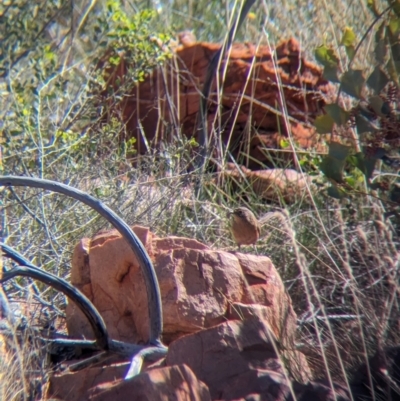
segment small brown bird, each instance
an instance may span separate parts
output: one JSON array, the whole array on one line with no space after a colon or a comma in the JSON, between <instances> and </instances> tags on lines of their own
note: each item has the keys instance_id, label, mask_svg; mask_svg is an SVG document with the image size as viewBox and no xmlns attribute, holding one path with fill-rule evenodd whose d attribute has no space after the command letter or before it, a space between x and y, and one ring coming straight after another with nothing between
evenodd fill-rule
<instances>
[{"instance_id":1,"label":"small brown bird","mask_svg":"<svg viewBox=\"0 0 400 401\"><path fill-rule=\"evenodd\" d=\"M231 224L231 229L234 239L238 246L240 251L241 245L251 245L256 243L259 238L260 234L260 226L256 217L250 210L245 207L238 207L228 214L230 218Z\"/></svg>"}]
</instances>

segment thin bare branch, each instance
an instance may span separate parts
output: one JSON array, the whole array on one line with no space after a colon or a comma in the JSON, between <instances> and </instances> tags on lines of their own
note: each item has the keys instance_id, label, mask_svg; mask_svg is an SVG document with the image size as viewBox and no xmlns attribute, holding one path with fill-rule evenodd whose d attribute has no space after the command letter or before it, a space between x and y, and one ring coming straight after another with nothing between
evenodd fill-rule
<instances>
[{"instance_id":1,"label":"thin bare branch","mask_svg":"<svg viewBox=\"0 0 400 401\"><path fill-rule=\"evenodd\" d=\"M128 243L137 258L143 274L146 286L150 321L149 328L149 343L156 346L161 345L160 338L162 331L162 310L160 290L154 268L145 248L129 226L113 211L96 198L84 192L64 184L53 181L35 178L8 176L0 177L0 186L22 186L40 188L63 194L78 200L92 208L111 223L121 234Z\"/></svg>"}]
</instances>

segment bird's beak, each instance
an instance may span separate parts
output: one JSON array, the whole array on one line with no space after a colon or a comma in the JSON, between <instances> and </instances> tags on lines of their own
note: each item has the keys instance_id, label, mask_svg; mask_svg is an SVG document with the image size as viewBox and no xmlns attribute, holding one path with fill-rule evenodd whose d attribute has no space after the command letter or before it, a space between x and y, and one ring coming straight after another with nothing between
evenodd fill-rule
<instances>
[{"instance_id":1,"label":"bird's beak","mask_svg":"<svg viewBox=\"0 0 400 401\"><path fill-rule=\"evenodd\" d=\"M230 210L228 210L227 215L228 219L233 213L233 211L231 208Z\"/></svg>"}]
</instances>

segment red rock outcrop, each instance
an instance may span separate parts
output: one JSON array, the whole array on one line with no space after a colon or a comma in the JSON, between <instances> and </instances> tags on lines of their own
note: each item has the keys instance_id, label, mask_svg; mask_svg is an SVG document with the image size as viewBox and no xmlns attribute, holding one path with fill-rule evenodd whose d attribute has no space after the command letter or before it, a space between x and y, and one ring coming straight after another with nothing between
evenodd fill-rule
<instances>
[{"instance_id":1,"label":"red rock outcrop","mask_svg":"<svg viewBox=\"0 0 400 401\"><path fill-rule=\"evenodd\" d=\"M340 400L349 400L346 388L335 385L334 389L322 383L307 383L312 376L304 355L295 350L294 340L296 327L295 315L279 275L268 257L212 250L197 241L178 237L158 238L144 227L132 227L145 246L154 264L161 290L165 325L162 339L170 345L166 358L152 365L145 365L143 372L128 381L123 379L129 364L116 364L107 368L88 368L77 373L63 373L50 378L45 399L106 401L111 400L194 400L243 400L252 399L278 401L297 399L304 401L310 399L333 400L340 393ZM100 232L91 239L84 239L75 247L71 276L73 283L90 298L103 316L112 338L127 341L147 341L147 303L144 283L134 254L116 231ZM68 304L67 315L69 334L74 337L92 337L86 321L72 306Z\"/></svg>"},{"instance_id":2,"label":"red rock outcrop","mask_svg":"<svg viewBox=\"0 0 400 401\"><path fill-rule=\"evenodd\" d=\"M185 336L171 343L166 359L167 365L172 365L185 363L190 367L196 376L208 386L213 399L232 400L254 393L266 393L271 392L271 388L277 388L277 382L281 383L279 392L281 391L286 395L290 394L289 382L285 376L282 360L279 356L279 347L267 322L254 317L242 320L229 321L194 334ZM304 359L300 365L303 369L302 378L305 382L310 378L310 374L307 370L307 364Z\"/></svg>"},{"instance_id":3,"label":"red rock outcrop","mask_svg":"<svg viewBox=\"0 0 400 401\"><path fill-rule=\"evenodd\" d=\"M291 327L286 331L292 339L295 328L295 315L281 279L271 261L268 257L225 252L211 249L195 240L175 237L157 238L145 228L137 226L133 228L153 261L160 287L162 299L164 328L163 340L166 344L185 334L190 334L226 321L231 305L236 303L259 304L269 308L269 323L274 334L280 339L284 333L283 328ZM75 248L72 263L71 280L93 303L102 315L113 339L137 343L147 341L148 325L147 294L140 269L133 252L122 237L115 230L97 235L92 239L83 239ZM71 304L67 306L67 323L69 334L74 337L92 338L92 334L85 317Z\"/></svg>"},{"instance_id":4,"label":"red rock outcrop","mask_svg":"<svg viewBox=\"0 0 400 401\"><path fill-rule=\"evenodd\" d=\"M333 91L322 75L322 69L305 59L301 52L299 43L293 38L279 44L273 51L266 45L257 46L249 43L235 43L220 64L217 77L212 84L208 113L208 134L215 141L222 141L239 163L253 169L261 169L261 163L271 167L271 150L281 148L280 140L289 134L298 145L306 148L315 144L317 137L311 124L325 103L324 98ZM179 134L197 137L197 128L201 92L209 63L221 45L216 43L192 42L185 46L180 46L174 53L173 58L151 74L116 105L108 105L109 115L117 114L125 122L127 137L134 137L138 140L135 145L140 154L145 153L148 147ZM116 67L103 67L109 87L118 88L123 84L129 66L123 61Z\"/></svg>"}]
</instances>

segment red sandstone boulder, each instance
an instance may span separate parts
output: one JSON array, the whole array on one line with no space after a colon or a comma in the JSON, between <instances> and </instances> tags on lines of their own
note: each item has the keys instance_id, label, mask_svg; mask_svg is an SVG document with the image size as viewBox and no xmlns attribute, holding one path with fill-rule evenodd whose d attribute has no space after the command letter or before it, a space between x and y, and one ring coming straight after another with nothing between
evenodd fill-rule
<instances>
[{"instance_id":1,"label":"red sandstone boulder","mask_svg":"<svg viewBox=\"0 0 400 401\"><path fill-rule=\"evenodd\" d=\"M273 340L279 345L279 355L286 361L286 365L290 370L292 377L296 378L299 382L304 383L308 381L312 376L305 356L301 353L295 351L295 322L290 319L285 319L283 314L281 315L284 320L281 321L279 327L273 327L270 325L278 322L271 318L271 309L265 306L256 304L248 305L239 303L235 303L231 305L228 315L228 320L241 320L245 322L249 319L257 319L267 324L267 322L273 336ZM279 332L278 336L274 335Z\"/></svg>"},{"instance_id":2,"label":"red sandstone boulder","mask_svg":"<svg viewBox=\"0 0 400 401\"><path fill-rule=\"evenodd\" d=\"M260 163L270 165L270 150L281 149L280 138L290 136L297 145L307 148L314 145L319 140L311 123L320 114L326 98L332 91L330 84L322 76L322 69L304 58L298 43L294 38L280 43L274 50L265 45L258 46L248 43L235 43L220 64L217 78L212 85L208 111L208 130L210 136L218 132L217 140L221 140L229 150L238 163L245 165L252 169L260 169ZM135 145L140 154L147 152L149 144L153 146L162 141L169 141L173 135L183 134L189 137L197 137L197 124L201 93L210 60L220 48L221 44L192 41L188 44L177 48L172 59L151 74L116 105L111 103L108 107L110 116L116 114L123 119L128 136L137 138ZM109 87L118 88L123 83L129 67L123 60L117 67L104 64L105 74ZM283 97L288 115L285 120L281 101Z\"/></svg>"},{"instance_id":3,"label":"red sandstone boulder","mask_svg":"<svg viewBox=\"0 0 400 401\"><path fill-rule=\"evenodd\" d=\"M285 169L275 168L256 171L252 171L242 166L239 168L232 163L227 163L226 169L221 173L223 178L232 181L233 185L239 188L241 186L247 188L246 184L250 184L251 188L255 194L261 198L269 201L278 202L282 200L286 203L293 203L306 197L308 193L308 188L313 189L312 184L312 177L304 173L298 172L293 169Z\"/></svg>"},{"instance_id":4,"label":"red sandstone boulder","mask_svg":"<svg viewBox=\"0 0 400 401\"><path fill-rule=\"evenodd\" d=\"M134 230L146 248L154 264L162 295L164 327L163 341L170 344L164 367L162 362L146 368L151 370L128 381L104 383L93 370L87 369L70 385L78 386L80 394L85 394L92 387L90 400L121 400L134 389L136 394L148 394L151 399L199 400L209 392L198 379L207 385L213 398L231 400L253 393L259 395L275 393L283 398L290 393L290 384L284 372L289 371L292 377L303 383L308 381L311 374L304 356L295 350L296 317L281 279L270 259L262 256L213 250L197 241L180 237L158 238L145 228L135 226ZM135 256L119 233L113 230L99 233L91 239L82 239L74 249L71 277L72 282L89 297L102 315L112 338L130 342L147 342L148 324L147 297L143 278ZM85 317L70 303L67 308L67 324L70 336L91 338L92 334ZM52 378L49 394L57 394L57 378ZM195 393L187 394L186 388L196 389ZM281 366L284 359L286 371Z\"/></svg>"},{"instance_id":5,"label":"red sandstone boulder","mask_svg":"<svg viewBox=\"0 0 400 401\"><path fill-rule=\"evenodd\" d=\"M196 376L208 386L213 399L232 400L242 397L252 393L275 395L271 400L284 400L290 392L290 378L285 376L280 344L274 340L274 335L266 321L255 317L242 320L230 321L194 334L185 336L171 343L166 359L167 365L186 364L190 367ZM310 375L306 361L303 359L302 364L297 366L302 370L303 380L308 380Z\"/></svg>"},{"instance_id":6,"label":"red sandstone boulder","mask_svg":"<svg viewBox=\"0 0 400 401\"><path fill-rule=\"evenodd\" d=\"M75 247L72 260L71 279L72 284L78 288L93 302L105 321L111 337L117 340L137 343L142 340L146 340L148 332L147 304L145 285L141 275L138 263L131 249L115 229L98 234L90 240L85 238ZM67 318L67 327L70 335L74 337L93 338L91 329L85 317L74 304L69 303L66 310ZM135 232L146 248L147 252L152 256L152 235L147 228L135 227Z\"/></svg>"},{"instance_id":7,"label":"red sandstone boulder","mask_svg":"<svg viewBox=\"0 0 400 401\"><path fill-rule=\"evenodd\" d=\"M167 344L185 334L190 334L226 321L231 305L237 303L264 305L269 310L268 321L273 332L279 338L283 336L294 338L296 317L279 275L268 257L225 252L213 250L195 240L175 237L164 239L157 238L143 227L133 227L135 232L143 243L153 261L161 290L164 324L163 341ZM92 240L84 239L77 245L74 251L71 275L71 281L91 300L102 315L113 339L131 342L146 342L148 333L148 321L147 296L142 275L135 256L122 237L115 230L95 235ZM91 330L85 318L72 303L67 306L67 325L70 336L92 338Z\"/></svg>"}]
</instances>

